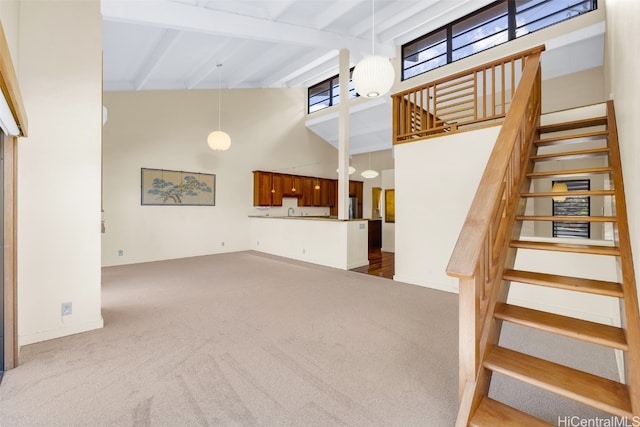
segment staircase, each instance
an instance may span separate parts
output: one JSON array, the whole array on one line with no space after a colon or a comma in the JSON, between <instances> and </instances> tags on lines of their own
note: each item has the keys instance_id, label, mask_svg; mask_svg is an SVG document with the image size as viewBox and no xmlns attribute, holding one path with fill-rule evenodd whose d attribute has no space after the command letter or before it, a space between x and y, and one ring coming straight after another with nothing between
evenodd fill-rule
<instances>
[{"instance_id":1,"label":"staircase","mask_svg":"<svg viewBox=\"0 0 640 427\"><path fill-rule=\"evenodd\" d=\"M630 422L640 414L640 400L638 396L640 345L638 338L638 305L627 223L626 210L613 103L607 102L606 115L584 119L538 126L529 161L524 188L519 193L521 200L587 196L591 198L604 198L613 203L612 214L604 216L557 216L516 214L514 225L514 234L508 244L511 255L507 257L501 276L502 280L492 312L488 314L490 322L488 335L497 337L488 345L479 366L479 387L467 399L469 403L461 408L457 425L486 426L546 426L553 425L488 397L488 388L492 373L498 373L592 407L617 417L625 418ZM502 322L508 322L624 352L626 365L626 384L516 351L499 345L498 339ZM622 328L514 305L507 303L510 282L539 287L547 287L619 299L623 321ZM620 271L620 281L607 281L553 274L543 271L526 271L513 268L521 250L568 252L584 256L587 264L589 256L615 257ZM609 244L573 237L570 242L532 241L517 235L524 222L547 222L554 221L612 224L614 240ZM536 180L585 178L605 174L608 189L554 192L537 190ZM601 158L603 166L565 169L568 160L586 159ZM543 162L546 166L545 170L538 170Z\"/></svg>"},{"instance_id":2,"label":"staircase","mask_svg":"<svg viewBox=\"0 0 640 427\"><path fill-rule=\"evenodd\" d=\"M576 118L565 112L555 113L555 120L541 122L541 56L545 46L539 46L393 95L393 142L399 144L436 137L443 132L463 132L500 122L502 126L447 267L447 274L459 279L459 388L460 402L456 426L549 426L549 414L527 414L524 407L511 407L489 396L492 377L495 373L597 409L632 422L640 421L640 324L637 292L631 250L614 107L612 102L580 109L591 112ZM624 354L624 383L585 372L589 367L567 366L507 347L500 339L504 322L553 334L560 340L578 340ZM565 309L547 312L549 296L537 297L545 293L585 295L608 302L615 298L620 304L620 323L615 319L608 324L572 317L570 313L589 312L589 308ZM577 197L600 202L602 209L594 209L595 216L580 210L562 218L558 227L548 225L560 218L545 210L556 200L581 201ZM570 181L588 178L590 184L571 182L572 191L552 187L551 181ZM557 272L560 257L570 257L579 268ZM582 267L605 263L612 277L596 276L601 271ZM574 237L528 239L525 235L550 236L553 229ZM527 300L508 297L513 288L527 293ZM527 233L533 225L534 230L549 230L543 233ZM543 260L529 266L525 260ZM570 302L582 300L563 296ZM555 414L559 417L577 414Z\"/></svg>"}]
</instances>

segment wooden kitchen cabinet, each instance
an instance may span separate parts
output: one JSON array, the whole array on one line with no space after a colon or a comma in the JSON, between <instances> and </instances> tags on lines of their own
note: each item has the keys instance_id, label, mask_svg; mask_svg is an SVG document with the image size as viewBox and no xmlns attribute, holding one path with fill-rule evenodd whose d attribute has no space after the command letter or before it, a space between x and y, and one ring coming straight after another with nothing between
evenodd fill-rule
<instances>
[{"instance_id":1,"label":"wooden kitchen cabinet","mask_svg":"<svg viewBox=\"0 0 640 427\"><path fill-rule=\"evenodd\" d=\"M272 195L271 190L272 176L273 174L266 172L258 171L254 171L254 206L272 206Z\"/></svg>"},{"instance_id":2,"label":"wooden kitchen cabinet","mask_svg":"<svg viewBox=\"0 0 640 427\"><path fill-rule=\"evenodd\" d=\"M282 174L273 173L272 176L273 181L272 186L270 191L272 196L272 206L282 206L283 202L283 191L284 193Z\"/></svg>"},{"instance_id":3,"label":"wooden kitchen cabinet","mask_svg":"<svg viewBox=\"0 0 640 427\"><path fill-rule=\"evenodd\" d=\"M330 215L337 215L338 181L333 179L309 177L262 171L254 171L254 206L282 206L283 197L293 197L298 198L298 207L330 207ZM359 181L349 181L349 196L358 198L358 211L360 218L362 215L363 183ZM317 184L320 188L316 189Z\"/></svg>"}]
</instances>

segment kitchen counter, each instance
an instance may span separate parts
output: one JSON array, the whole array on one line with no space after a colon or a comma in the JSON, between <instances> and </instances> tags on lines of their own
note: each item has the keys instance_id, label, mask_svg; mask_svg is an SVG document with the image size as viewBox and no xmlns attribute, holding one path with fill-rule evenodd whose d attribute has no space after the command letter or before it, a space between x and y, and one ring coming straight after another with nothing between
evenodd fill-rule
<instances>
[{"instance_id":1,"label":"kitchen counter","mask_svg":"<svg viewBox=\"0 0 640 427\"><path fill-rule=\"evenodd\" d=\"M281 216L249 215L251 229L252 249L257 251L336 268L347 270L368 265L368 220L364 219L340 220L334 217L322 216Z\"/></svg>"},{"instance_id":2,"label":"kitchen counter","mask_svg":"<svg viewBox=\"0 0 640 427\"><path fill-rule=\"evenodd\" d=\"M358 219L339 219L335 216L278 216L256 215L249 215L249 218L279 219L286 219L309 220L315 220L334 221L338 222L361 221L368 221L368 219L356 218Z\"/></svg>"}]
</instances>

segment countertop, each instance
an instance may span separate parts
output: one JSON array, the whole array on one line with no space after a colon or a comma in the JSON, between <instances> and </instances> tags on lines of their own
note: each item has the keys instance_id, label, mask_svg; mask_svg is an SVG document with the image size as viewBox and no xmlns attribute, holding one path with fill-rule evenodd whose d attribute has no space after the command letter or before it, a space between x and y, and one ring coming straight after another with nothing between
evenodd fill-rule
<instances>
[{"instance_id":1,"label":"countertop","mask_svg":"<svg viewBox=\"0 0 640 427\"><path fill-rule=\"evenodd\" d=\"M369 219L360 218L358 219L349 219L341 220L334 216L310 216L312 215L306 216L277 216L255 215L249 215L250 218L278 219L286 219L309 220L332 221L338 222L355 221L369 221Z\"/></svg>"}]
</instances>

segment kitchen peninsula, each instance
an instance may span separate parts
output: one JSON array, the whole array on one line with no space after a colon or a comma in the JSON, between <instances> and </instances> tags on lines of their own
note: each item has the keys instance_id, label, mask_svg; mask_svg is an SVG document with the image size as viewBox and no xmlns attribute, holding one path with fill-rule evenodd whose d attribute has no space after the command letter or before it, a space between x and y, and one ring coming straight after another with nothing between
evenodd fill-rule
<instances>
[{"instance_id":1,"label":"kitchen peninsula","mask_svg":"<svg viewBox=\"0 0 640 427\"><path fill-rule=\"evenodd\" d=\"M257 251L322 265L347 270L363 266L368 264L368 220L359 219L351 220L340 220L328 217L294 216L287 217L259 216L250 216L252 243L252 249Z\"/></svg>"},{"instance_id":2,"label":"kitchen peninsula","mask_svg":"<svg viewBox=\"0 0 640 427\"><path fill-rule=\"evenodd\" d=\"M308 177L260 171L254 171L254 204L260 212L249 215L253 250L303 261L346 270L368 265L368 220L362 219L362 182L350 181L349 194L355 204L353 218L349 220L337 220L337 180Z\"/></svg>"}]
</instances>

